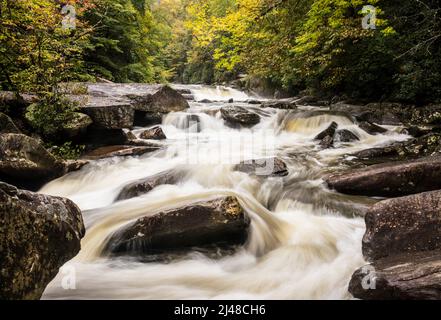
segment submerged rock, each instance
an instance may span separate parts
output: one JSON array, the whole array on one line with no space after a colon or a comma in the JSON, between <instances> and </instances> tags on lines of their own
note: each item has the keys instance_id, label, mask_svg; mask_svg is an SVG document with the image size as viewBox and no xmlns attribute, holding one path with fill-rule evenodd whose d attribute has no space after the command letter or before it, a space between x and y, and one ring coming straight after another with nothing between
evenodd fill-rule
<instances>
[{"instance_id":1,"label":"submerged rock","mask_svg":"<svg viewBox=\"0 0 441 320\"><path fill-rule=\"evenodd\" d=\"M416 160L400 162L393 162L375 165L338 174L332 175L325 180L330 188L342 193L356 195L390 197L407 195L434 190L441 189L441 156L437 156Z\"/></svg>"},{"instance_id":2,"label":"submerged rock","mask_svg":"<svg viewBox=\"0 0 441 320\"><path fill-rule=\"evenodd\" d=\"M413 252L428 251L441 248L441 191L433 191L409 196L381 201L368 210L365 217L366 225L366 232L363 239L363 253L366 259L370 261L397 254Z\"/></svg>"},{"instance_id":3,"label":"submerged rock","mask_svg":"<svg viewBox=\"0 0 441 320\"><path fill-rule=\"evenodd\" d=\"M225 107L221 109L221 113L222 117L229 125L236 126L252 127L260 122L260 116L257 114L243 107L237 106L233 106L231 107Z\"/></svg>"},{"instance_id":4,"label":"submerged rock","mask_svg":"<svg viewBox=\"0 0 441 320\"><path fill-rule=\"evenodd\" d=\"M150 140L160 140L167 139L167 138L161 127L158 126L144 131L143 131L140 136L141 139Z\"/></svg>"},{"instance_id":5,"label":"submerged rock","mask_svg":"<svg viewBox=\"0 0 441 320\"><path fill-rule=\"evenodd\" d=\"M343 130L337 130L335 134L335 140L341 142L349 142L358 141L360 140L359 137L349 130L345 129L341 129Z\"/></svg>"},{"instance_id":6,"label":"submerged rock","mask_svg":"<svg viewBox=\"0 0 441 320\"><path fill-rule=\"evenodd\" d=\"M363 267L356 271L353 275L349 285L349 291L355 298L367 300L395 300L399 299L414 300L441 300L441 294L440 280L441 276L441 251L437 250L433 251L398 255L378 260L371 264Z\"/></svg>"},{"instance_id":7,"label":"submerged rock","mask_svg":"<svg viewBox=\"0 0 441 320\"><path fill-rule=\"evenodd\" d=\"M287 176L289 172L288 171L287 166L285 162L279 158L268 158L264 159L254 159L249 161L245 161L238 164L234 167L234 170L254 175L261 176L269 176L274 177L279 176Z\"/></svg>"},{"instance_id":8,"label":"submerged rock","mask_svg":"<svg viewBox=\"0 0 441 320\"><path fill-rule=\"evenodd\" d=\"M20 190L12 186L0 182L0 284L0 299L39 299L48 283L54 278L63 264L75 256L80 251L80 241L85 232L80 209L70 200L58 197L54 197Z\"/></svg>"},{"instance_id":9,"label":"submerged rock","mask_svg":"<svg viewBox=\"0 0 441 320\"><path fill-rule=\"evenodd\" d=\"M320 140L320 146L325 149L331 148L334 144L334 138L338 125L336 122L332 122L327 129L326 129L317 135L314 139L315 140Z\"/></svg>"},{"instance_id":10,"label":"submerged rock","mask_svg":"<svg viewBox=\"0 0 441 320\"><path fill-rule=\"evenodd\" d=\"M233 197L221 197L213 200L202 201L177 208L161 212L151 216L146 216L129 225L122 228L113 234L108 241L104 253L121 254L131 254L135 255L150 254L172 250L189 249L193 247L221 246L242 244L246 242L250 220L240 205L237 199Z\"/></svg>"},{"instance_id":11,"label":"submerged rock","mask_svg":"<svg viewBox=\"0 0 441 320\"><path fill-rule=\"evenodd\" d=\"M184 173L174 170L159 173L150 177L138 180L127 185L123 188L117 197L116 201L124 200L140 196L147 193L155 188L160 185L169 184L174 184L178 182L182 177Z\"/></svg>"},{"instance_id":12,"label":"submerged rock","mask_svg":"<svg viewBox=\"0 0 441 320\"><path fill-rule=\"evenodd\" d=\"M336 131L338 127L338 125L336 122L332 122L326 129L318 134L314 139L315 140L323 140L326 136L334 137Z\"/></svg>"},{"instance_id":13,"label":"submerged rock","mask_svg":"<svg viewBox=\"0 0 441 320\"><path fill-rule=\"evenodd\" d=\"M112 157L136 156L140 156L144 154L160 150L162 148L157 145L152 144L149 146L138 146L126 145L108 146L99 148L92 151L83 156L83 159L90 160L97 160Z\"/></svg>"},{"instance_id":14,"label":"submerged rock","mask_svg":"<svg viewBox=\"0 0 441 320\"><path fill-rule=\"evenodd\" d=\"M26 188L37 189L50 180L58 177L64 174L65 167L63 163L57 159L45 149L41 143L37 140L22 134L14 134L0 134L0 178L5 181L13 184L19 187Z\"/></svg>"},{"instance_id":15,"label":"submerged rock","mask_svg":"<svg viewBox=\"0 0 441 320\"><path fill-rule=\"evenodd\" d=\"M359 127L366 132L372 135L381 134L387 132L388 130L373 123L366 121L359 123Z\"/></svg>"}]
</instances>

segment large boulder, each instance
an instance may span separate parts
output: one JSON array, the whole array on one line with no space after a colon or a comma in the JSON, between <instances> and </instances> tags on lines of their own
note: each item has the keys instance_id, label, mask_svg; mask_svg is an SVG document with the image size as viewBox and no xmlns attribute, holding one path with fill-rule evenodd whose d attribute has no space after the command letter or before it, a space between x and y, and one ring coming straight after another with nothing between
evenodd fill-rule
<instances>
[{"instance_id":1,"label":"large boulder","mask_svg":"<svg viewBox=\"0 0 441 320\"><path fill-rule=\"evenodd\" d=\"M250 221L236 198L227 196L206 201L202 201L141 218L117 231L110 237L103 252L115 254L147 254L158 253L166 251L188 249L194 247L221 246L243 244L247 238Z\"/></svg>"},{"instance_id":2,"label":"large boulder","mask_svg":"<svg viewBox=\"0 0 441 320\"><path fill-rule=\"evenodd\" d=\"M349 286L349 292L356 298L367 300L395 300L399 299L416 300L441 300L441 288L440 284L441 272L441 251L437 250L427 252L407 254L403 254L378 260L372 264L363 267L356 271L352 277Z\"/></svg>"},{"instance_id":3,"label":"large boulder","mask_svg":"<svg viewBox=\"0 0 441 320\"><path fill-rule=\"evenodd\" d=\"M63 198L55 197L19 190L12 186L0 182L0 284L0 299L39 299L48 283L55 277L61 266L76 255L80 249L80 241L85 232L80 209L71 201Z\"/></svg>"},{"instance_id":4,"label":"large boulder","mask_svg":"<svg viewBox=\"0 0 441 320\"><path fill-rule=\"evenodd\" d=\"M37 140L22 134L0 134L0 178L17 186L26 188L37 189L45 183L64 174L65 167L63 163L57 159L45 149L41 143Z\"/></svg>"},{"instance_id":5,"label":"large boulder","mask_svg":"<svg viewBox=\"0 0 441 320\"><path fill-rule=\"evenodd\" d=\"M0 112L0 134L7 133L20 133L20 131L14 123L10 117L5 114Z\"/></svg>"},{"instance_id":6,"label":"large boulder","mask_svg":"<svg viewBox=\"0 0 441 320\"><path fill-rule=\"evenodd\" d=\"M433 191L404 197L391 199L379 202L370 208L366 214L365 218L366 224L366 232L363 239L363 243L362 247L364 256L367 260L372 261L385 257L403 253L435 250L441 249L441 191Z\"/></svg>"},{"instance_id":7,"label":"large boulder","mask_svg":"<svg viewBox=\"0 0 441 320\"><path fill-rule=\"evenodd\" d=\"M247 161L244 161L234 166L233 170L236 171L247 173L251 175L264 176L276 177L280 177L287 176L289 172L287 166L285 162L279 158L273 157L274 158L255 159Z\"/></svg>"},{"instance_id":8,"label":"large boulder","mask_svg":"<svg viewBox=\"0 0 441 320\"><path fill-rule=\"evenodd\" d=\"M152 85L148 86L144 85L141 89L141 94L129 95L127 96L132 100L132 104L135 110L144 112L166 114L172 112L176 112L183 111L189 108L189 105L186 99L177 91L166 85Z\"/></svg>"},{"instance_id":9,"label":"large boulder","mask_svg":"<svg viewBox=\"0 0 441 320\"><path fill-rule=\"evenodd\" d=\"M91 118L95 127L102 129L113 129L132 128L134 123L135 111L132 106L130 100L105 97L92 97L87 97L87 102L81 106L81 110Z\"/></svg>"},{"instance_id":10,"label":"large boulder","mask_svg":"<svg viewBox=\"0 0 441 320\"><path fill-rule=\"evenodd\" d=\"M336 191L347 194L355 195L374 196L389 197L400 196L441 189L441 156L431 157L411 161L395 162L380 164L332 175L326 179L328 186Z\"/></svg>"},{"instance_id":11,"label":"large boulder","mask_svg":"<svg viewBox=\"0 0 441 320\"><path fill-rule=\"evenodd\" d=\"M149 192L155 188L160 185L170 184L174 184L178 182L184 173L173 170L161 172L152 176L132 182L124 187L119 194L116 199L116 201L124 200L140 196Z\"/></svg>"},{"instance_id":12,"label":"large boulder","mask_svg":"<svg viewBox=\"0 0 441 320\"><path fill-rule=\"evenodd\" d=\"M260 117L258 114L240 106L233 106L229 107L225 107L221 109L221 114L223 119L230 125L234 127L252 127L260 122Z\"/></svg>"}]
</instances>

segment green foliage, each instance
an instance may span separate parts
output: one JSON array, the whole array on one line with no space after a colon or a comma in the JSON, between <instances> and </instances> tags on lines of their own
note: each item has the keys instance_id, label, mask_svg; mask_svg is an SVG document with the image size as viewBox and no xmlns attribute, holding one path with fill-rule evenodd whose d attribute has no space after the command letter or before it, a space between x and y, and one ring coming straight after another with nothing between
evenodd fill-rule
<instances>
[{"instance_id":1,"label":"green foliage","mask_svg":"<svg viewBox=\"0 0 441 320\"><path fill-rule=\"evenodd\" d=\"M85 17L89 24L96 27L90 39L90 43L87 48L85 58L88 69L97 75L116 82L162 82L166 80L165 66L162 57L165 44L170 36L170 32L162 21L159 21L150 8L152 4L151 1L139 0L95 0L96 7L86 13Z\"/></svg>"},{"instance_id":2,"label":"green foliage","mask_svg":"<svg viewBox=\"0 0 441 320\"><path fill-rule=\"evenodd\" d=\"M176 73L176 79L186 82L220 82L236 77L238 73L246 73L253 77L265 78L272 83L294 91L307 89L318 94L330 96L343 95L370 100L383 99L396 99L416 103L425 103L441 99L441 73L439 66L441 62L441 14L438 1L432 0L411 1L386 0L373 0L368 2L360 0L213 0L181 0L181 14L176 18L185 21L175 33L179 35L171 46L180 58L173 61L173 69ZM376 29L362 29L363 6L368 4L376 7Z\"/></svg>"},{"instance_id":3,"label":"green foliage","mask_svg":"<svg viewBox=\"0 0 441 320\"><path fill-rule=\"evenodd\" d=\"M31 1L23 0L0 0L0 60L1 74L0 79L2 88L17 91L31 91L39 93L51 92L57 83L76 79L81 70L82 51L87 42L86 26L78 22L76 30L63 28L62 21L64 17L61 12L61 8L56 2L49 0L35 0ZM80 13L80 6L77 11Z\"/></svg>"},{"instance_id":4,"label":"green foliage","mask_svg":"<svg viewBox=\"0 0 441 320\"><path fill-rule=\"evenodd\" d=\"M57 94L46 94L48 95L42 96L38 103L33 104L27 108L25 117L28 122L36 132L42 135L49 140L58 140L61 132L65 124L75 120L76 112L78 108L76 104Z\"/></svg>"},{"instance_id":5,"label":"green foliage","mask_svg":"<svg viewBox=\"0 0 441 320\"><path fill-rule=\"evenodd\" d=\"M85 149L85 145L78 145L74 144L71 142L66 142L65 144L59 145L46 144L45 146L53 155L62 160L77 160L83 153Z\"/></svg>"}]
</instances>

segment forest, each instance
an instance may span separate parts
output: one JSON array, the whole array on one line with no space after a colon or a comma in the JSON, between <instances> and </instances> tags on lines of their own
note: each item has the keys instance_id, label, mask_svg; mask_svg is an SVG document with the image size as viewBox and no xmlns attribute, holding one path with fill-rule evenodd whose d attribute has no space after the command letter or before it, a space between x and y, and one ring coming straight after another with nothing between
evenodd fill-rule
<instances>
[{"instance_id":1,"label":"forest","mask_svg":"<svg viewBox=\"0 0 441 320\"><path fill-rule=\"evenodd\" d=\"M0 81L3 90L47 92L57 83L72 81L92 81L98 77L117 82L131 82L226 83L236 80L239 75L256 78L295 94L305 90L317 95L330 96L343 95L356 99L401 101L419 105L437 101L441 98L440 71L441 14L438 1L331 0L82 0L62 1L40 0L2 0L0 6L0 64L1 68ZM374 6L375 28L363 28L361 23L368 12L362 11L365 5ZM62 21L70 17L71 12L61 12L66 3L75 7L75 28L66 28Z\"/></svg>"}]
</instances>

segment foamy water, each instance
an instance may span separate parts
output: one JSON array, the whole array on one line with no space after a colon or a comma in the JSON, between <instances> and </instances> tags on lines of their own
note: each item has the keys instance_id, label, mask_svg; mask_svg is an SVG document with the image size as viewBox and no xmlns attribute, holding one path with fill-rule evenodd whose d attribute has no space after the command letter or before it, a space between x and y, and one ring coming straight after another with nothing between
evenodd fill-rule
<instances>
[{"instance_id":1,"label":"foamy water","mask_svg":"<svg viewBox=\"0 0 441 320\"><path fill-rule=\"evenodd\" d=\"M394 141L407 140L408 136L398 134L393 126L387 134L372 136L361 130L349 119L341 115L321 114L317 115L269 109L262 113L261 123L250 129L235 129L227 127L221 117L219 110L232 97L236 102L250 99L245 93L223 87L189 86L197 101L208 99L215 102L208 104L193 102L187 112L169 114L164 120L162 127L168 138L164 150L138 157L114 158L93 162L80 171L69 174L46 185L40 192L71 198L82 209L87 231L80 254L66 265L75 269L76 290L64 290L62 284L64 275L61 271L47 288L42 298L49 299L322 299L348 299L347 285L353 272L364 263L361 251L361 240L365 228L361 211L374 201L366 198L341 196L327 189L322 180L324 174L337 170L338 160L347 154ZM121 227L141 217L154 214L162 210L214 197L221 195L235 195L251 219L249 239L245 245L231 254L214 257L195 252L164 262L143 263L131 258L111 258L103 256L102 251L108 237ZM186 174L177 185L163 185L142 196L124 201L114 202L123 187L132 181L172 169L182 170ZM290 174L282 178L264 178L233 171L233 165L243 160L263 158L277 156L286 161ZM353 143L336 143L335 148L322 151L313 137L333 121L355 133L361 140ZM198 122L189 121L189 115L197 116ZM137 128L134 134L139 134L143 128Z\"/></svg>"}]
</instances>

